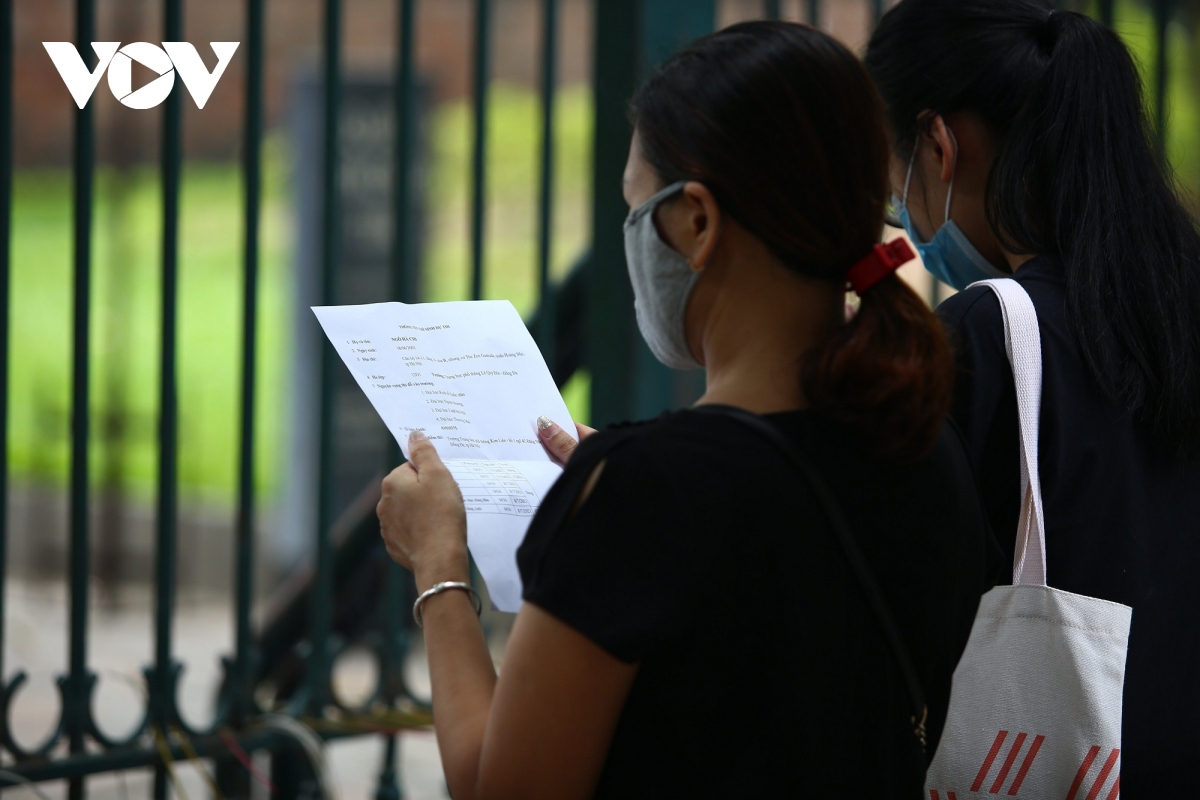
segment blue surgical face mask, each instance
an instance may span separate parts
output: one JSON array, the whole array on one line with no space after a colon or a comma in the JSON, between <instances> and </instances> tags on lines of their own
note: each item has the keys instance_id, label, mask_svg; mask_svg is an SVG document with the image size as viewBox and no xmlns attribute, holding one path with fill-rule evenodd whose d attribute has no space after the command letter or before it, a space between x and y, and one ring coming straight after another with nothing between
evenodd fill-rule
<instances>
[{"instance_id":1,"label":"blue surgical face mask","mask_svg":"<svg viewBox=\"0 0 1200 800\"><path fill-rule=\"evenodd\" d=\"M903 196L896 211L899 219L916 248L927 270L935 277L959 291L977 281L992 278L1008 277L1008 275L994 266L976 249L954 221L949 218L953 187L953 174L947 196L943 222L929 242L922 242L907 209L907 199L916 156L915 144L906 175ZM950 135L953 141L954 136L951 130Z\"/></svg>"}]
</instances>

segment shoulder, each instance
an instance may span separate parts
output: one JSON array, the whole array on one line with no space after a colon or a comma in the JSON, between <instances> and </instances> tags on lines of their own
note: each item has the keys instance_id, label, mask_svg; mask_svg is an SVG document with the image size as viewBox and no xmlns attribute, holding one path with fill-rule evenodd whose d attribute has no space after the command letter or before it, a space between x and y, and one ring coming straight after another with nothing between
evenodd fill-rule
<instances>
[{"instance_id":1,"label":"shoulder","mask_svg":"<svg viewBox=\"0 0 1200 800\"><path fill-rule=\"evenodd\" d=\"M676 421L675 412L646 423L612 426L589 437L579 446L537 513L517 553L524 597L581 632L622 661L634 662L683 632L697 605L701 585L719 564L721 545L729 530L703 508L697 499L716 495L707 435L698 443L687 438L693 420ZM602 463L603 467L586 497L576 504L583 486ZM710 474L707 484L701 481L706 469Z\"/></svg>"},{"instance_id":2,"label":"shoulder","mask_svg":"<svg viewBox=\"0 0 1200 800\"><path fill-rule=\"evenodd\" d=\"M937 307L936 313L951 329L968 328L991 331L1003 331L1003 317L999 300L988 286L973 286L948 298ZM1051 311L1057 312L1056 301L1060 303L1065 294L1065 280L1061 264L1056 259L1046 256L1039 256L1025 263L1011 277L1022 287L1037 307L1040 317Z\"/></svg>"},{"instance_id":3,"label":"shoulder","mask_svg":"<svg viewBox=\"0 0 1200 800\"><path fill-rule=\"evenodd\" d=\"M731 448L736 451L746 447L747 440L756 441L754 437L747 437L743 423L722 414L686 409L665 413L650 421L617 424L598 432L581 443L567 468L591 469L601 460L639 465L651 471L655 466L668 472L716 459L729 457Z\"/></svg>"},{"instance_id":4,"label":"shoulder","mask_svg":"<svg viewBox=\"0 0 1200 800\"><path fill-rule=\"evenodd\" d=\"M696 470L711 464L721 451L723 437L714 436L708 420L696 418L712 416L676 410L647 421L617 423L598 431L580 443L544 503L534 527L558 528L579 509L587 508L590 515L602 507L610 522L621 522L630 515L645 519L673 507L681 491L685 492Z\"/></svg>"},{"instance_id":5,"label":"shoulder","mask_svg":"<svg viewBox=\"0 0 1200 800\"><path fill-rule=\"evenodd\" d=\"M989 373L993 370L1007 372L1007 357L1004 316L999 300L988 286L974 286L952 296L937 307L936 314L944 323L960 369L975 375L980 372Z\"/></svg>"},{"instance_id":6,"label":"shoulder","mask_svg":"<svg viewBox=\"0 0 1200 800\"><path fill-rule=\"evenodd\" d=\"M544 521L557 529L570 517L603 517L607 523L628 527L674 527L683 516L693 523L719 512L728 493L717 489L743 488L760 478L771 456L762 452L771 447L736 419L709 411L687 409L665 413L647 422L617 424L592 435L578 447L544 505L549 507Z\"/></svg>"},{"instance_id":7,"label":"shoulder","mask_svg":"<svg viewBox=\"0 0 1200 800\"><path fill-rule=\"evenodd\" d=\"M1002 311L998 300L992 290L985 286L973 286L944 300L936 309L937 316L953 329L959 329L967 326L988 328L1002 325Z\"/></svg>"}]
</instances>

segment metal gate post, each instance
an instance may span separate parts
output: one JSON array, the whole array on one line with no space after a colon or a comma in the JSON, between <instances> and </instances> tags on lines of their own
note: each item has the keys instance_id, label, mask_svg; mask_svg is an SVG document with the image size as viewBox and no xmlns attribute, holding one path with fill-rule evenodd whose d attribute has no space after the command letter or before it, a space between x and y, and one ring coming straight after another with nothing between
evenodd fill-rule
<instances>
[{"instance_id":1,"label":"metal gate post","mask_svg":"<svg viewBox=\"0 0 1200 800\"><path fill-rule=\"evenodd\" d=\"M626 112L630 98L651 68L694 39L714 30L715 10L713 0L606 0L595 4L595 111L593 181L593 253L587 278L585 362L591 373L592 424L600 426L625 419L651 417L666 409L691 402L697 395L702 373L675 373L656 362L638 333L633 311L633 297L625 263L622 224L628 210L622 197L621 182L631 133Z\"/></svg>"}]
</instances>

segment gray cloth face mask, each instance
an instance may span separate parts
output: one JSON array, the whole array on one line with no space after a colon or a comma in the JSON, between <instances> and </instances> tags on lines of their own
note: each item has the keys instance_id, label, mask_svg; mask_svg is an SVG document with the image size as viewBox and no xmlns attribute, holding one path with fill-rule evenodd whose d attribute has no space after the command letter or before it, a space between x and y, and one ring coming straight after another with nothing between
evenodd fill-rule
<instances>
[{"instance_id":1,"label":"gray cloth face mask","mask_svg":"<svg viewBox=\"0 0 1200 800\"><path fill-rule=\"evenodd\" d=\"M700 275L700 271L692 269L687 259L664 242L659 235L652 214L662 202L681 191L686 182L680 181L668 186L630 212L624 224L625 253L635 300L635 313L640 332L655 357L663 364L674 369L694 369L702 366L691 353L685 333L685 315L689 297Z\"/></svg>"}]
</instances>

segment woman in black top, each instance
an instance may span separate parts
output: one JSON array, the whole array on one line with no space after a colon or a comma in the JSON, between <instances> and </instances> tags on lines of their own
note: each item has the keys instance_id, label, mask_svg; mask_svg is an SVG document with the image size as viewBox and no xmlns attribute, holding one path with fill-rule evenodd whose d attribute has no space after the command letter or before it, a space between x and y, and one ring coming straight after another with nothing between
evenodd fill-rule
<instances>
[{"instance_id":1,"label":"woman in black top","mask_svg":"<svg viewBox=\"0 0 1200 800\"><path fill-rule=\"evenodd\" d=\"M1010 272L1031 297L1039 318L1043 368L1039 471L1044 501L1049 585L1130 605L1132 616L1124 691L1120 787L1123 798L1195 797L1194 765L1200 754L1200 496L1200 234L1174 195L1144 112L1140 83L1132 57L1115 33L1100 23L1037 0L904 0L885 16L869 44L866 61L887 106L894 147L892 183L910 230L935 274L962 289L973 280ZM1019 510L1019 466L1016 399L998 300L982 286L951 297L938 309L953 331L959 365L952 415L964 433L993 531L1011 559Z\"/></svg>"},{"instance_id":2,"label":"woman in black top","mask_svg":"<svg viewBox=\"0 0 1200 800\"><path fill-rule=\"evenodd\" d=\"M802 450L831 488L904 639L927 703L931 755L945 715L950 681L986 582L985 526L958 434L943 422L953 381L952 356L937 319L892 272L899 260L878 242L888 193L886 140L881 104L861 64L841 45L813 28L787 23L746 23L703 38L660 68L632 103L635 127L623 188L630 206L626 242L639 326L655 354L672 366L704 365L708 384L700 408L599 432L582 443L544 501L518 554L525 596L497 679L467 593L449 590L429 597L422 607L441 755L454 797L770 797L794 795L919 798L926 762L913 731L913 709L899 665L812 489L779 448L720 407L754 411ZM411 461L386 478L379 513L389 553L414 571L419 590L468 577L462 498L428 438L414 436ZM848 278L862 297L859 313L847 322L843 302Z\"/></svg>"}]
</instances>

